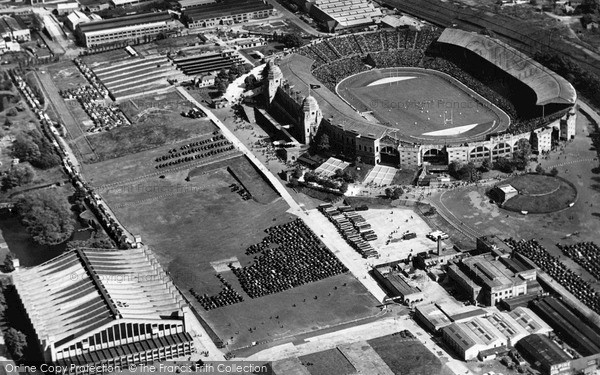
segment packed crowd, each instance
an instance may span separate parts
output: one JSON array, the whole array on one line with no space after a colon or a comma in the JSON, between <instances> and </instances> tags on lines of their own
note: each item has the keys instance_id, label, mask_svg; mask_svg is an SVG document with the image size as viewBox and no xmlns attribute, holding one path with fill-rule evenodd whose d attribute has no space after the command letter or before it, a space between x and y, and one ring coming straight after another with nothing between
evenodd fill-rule
<instances>
[{"instance_id":1,"label":"packed crowd","mask_svg":"<svg viewBox=\"0 0 600 375\"><path fill-rule=\"evenodd\" d=\"M557 244L564 254L575 261L585 269L598 280L600 281L600 247L592 242L582 242L572 245L563 245Z\"/></svg>"},{"instance_id":2,"label":"packed crowd","mask_svg":"<svg viewBox=\"0 0 600 375\"><path fill-rule=\"evenodd\" d=\"M106 103L105 98L95 89L87 85L71 89L60 91L61 96L66 99L75 99L79 102L86 113L93 121L95 126L86 130L88 132L95 133L104 130L109 130L116 127L130 124L126 117L117 105Z\"/></svg>"},{"instance_id":3,"label":"packed crowd","mask_svg":"<svg viewBox=\"0 0 600 375\"><path fill-rule=\"evenodd\" d=\"M578 275L571 270L557 257L553 256L542 246L534 239L527 241L523 240L517 241L511 238L505 242L516 252L526 257L532 261L539 267L587 306L597 313L600 313L600 294L596 292L589 282L585 281Z\"/></svg>"},{"instance_id":4,"label":"packed crowd","mask_svg":"<svg viewBox=\"0 0 600 375\"><path fill-rule=\"evenodd\" d=\"M325 40L324 42L315 44L311 46L320 54L320 55L325 57L325 59L329 62L334 61L340 58L341 56L334 50L331 47Z\"/></svg>"},{"instance_id":5,"label":"packed crowd","mask_svg":"<svg viewBox=\"0 0 600 375\"><path fill-rule=\"evenodd\" d=\"M365 65L359 56L354 56L347 58L338 60L332 63L322 65L313 71L313 75L328 88L334 91L336 86L339 81L348 76L367 70Z\"/></svg>"},{"instance_id":6,"label":"packed crowd","mask_svg":"<svg viewBox=\"0 0 600 375\"><path fill-rule=\"evenodd\" d=\"M410 50L387 51L368 54L376 67L418 67L422 66L421 62L424 56L423 51L408 49Z\"/></svg>"},{"instance_id":7,"label":"packed crowd","mask_svg":"<svg viewBox=\"0 0 600 375\"><path fill-rule=\"evenodd\" d=\"M346 268L306 225L300 218L285 224L271 227L266 230L267 235L260 244L251 246L246 250L246 254L257 254L251 264L240 268L230 265L231 269L238 278L243 289L251 298L255 298L279 292L346 272Z\"/></svg>"},{"instance_id":8,"label":"packed crowd","mask_svg":"<svg viewBox=\"0 0 600 375\"><path fill-rule=\"evenodd\" d=\"M216 275L224 287L217 295L210 296L206 294L200 295L192 288L190 292L202 306L206 311L221 307L231 305L236 303L243 302L243 298L232 286L228 281L223 278L221 274Z\"/></svg>"}]
</instances>

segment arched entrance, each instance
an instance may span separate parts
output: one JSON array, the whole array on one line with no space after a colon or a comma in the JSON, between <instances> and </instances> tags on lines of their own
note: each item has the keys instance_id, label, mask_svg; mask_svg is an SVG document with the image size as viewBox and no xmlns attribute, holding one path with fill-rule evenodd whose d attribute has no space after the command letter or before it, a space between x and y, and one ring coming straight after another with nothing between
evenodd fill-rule
<instances>
[{"instance_id":1,"label":"arched entrance","mask_svg":"<svg viewBox=\"0 0 600 375\"><path fill-rule=\"evenodd\" d=\"M400 163L400 158L399 153L396 147L390 146L382 146L380 154L381 159L380 160L381 164L385 164L397 167Z\"/></svg>"},{"instance_id":2,"label":"arched entrance","mask_svg":"<svg viewBox=\"0 0 600 375\"><path fill-rule=\"evenodd\" d=\"M442 150L433 148L425 151L423 155L423 163L438 164L447 164L447 156L445 152Z\"/></svg>"}]
</instances>

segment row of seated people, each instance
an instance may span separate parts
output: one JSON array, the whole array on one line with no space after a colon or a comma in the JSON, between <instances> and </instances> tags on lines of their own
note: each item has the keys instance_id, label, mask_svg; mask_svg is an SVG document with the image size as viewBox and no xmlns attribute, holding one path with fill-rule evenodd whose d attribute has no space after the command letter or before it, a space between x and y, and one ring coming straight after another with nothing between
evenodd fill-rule
<instances>
[{"instance_id":1,"label":"row of seated people","mask_svg":"<svg viewBox=\"0 0 600 375\"><path fill-rule=\"evenodd\" d=\"M316 78L328 88L333 91L335 91L335 86L344 78L357 73L367 70L367 69L360 56L355 56L348 58L339 60L329 64L323 65L313 71L313 76Z\"/></svg>"},{"instance_id":2,"label":"row of seated people","mask_svg":"<svg viewBox=\"0 0 600 375\"><path fill-rule=\"evenodd\" d=\"M517 241L511 238L505 241L516 252L523 255L532 261L539 267L571 293L580 301L595 312L600 314L600 295L589 282L584 280L578 275L570 269L557 257L552 255L541 245L534 239L527 241L523 240Z\"/></svg>"},{"instance_id":3,"label":"row of seated people","mask_svg":"<svg viewBox=\"0 0 600 375\"><path fill-rule=\"evenodd\" d=\"M413 50L401 50L395 51L373 53L369 54L377 68L392 67L418 67L422 66L422 60L424 56L423 51Z\"/></svg>"},{"instance_id":4,"label":"row of seated people","mask_svg":"<svg viewBox=\"0 0 600 375\"><path fill-rule=\"evenodd\" d=\"M532 130L537 129L554 121L557 120L568 113L570 109L566 107L566 109L550 114L544 117L537 117L530 119L513 121L510 126L509 131L514 134L519 134L534 131Z\"/></svg>"},{"instance_id":5,"label":"row of seated people","mask_svg":"<svg viewBox=\"0 0 600 375\"><path fill-rule=\"evenodd\" d=\"M598 280L600 281L600 247L592 242L582 242L571 245L564 245L556 244L561 249L563 253L572 259L584 268Z\"/></svg>"},{"instance_id":6,"label":"row of seated people","mask_svg":"<svg viewBox=\"0 0 600 375\"><path fill-rule=\"evenodd\" d=\"M230 265L233 272L238 278L243 289L251 298L255 298L287 290L302 285L327 278L338 274L348 272L346 268L306 225L300 218L282 225L272 227L267 229L267 237L260 245L247 249L247 254L254 254L254 258L251 264L240 268Z\"/></svg>"}]
</instances>

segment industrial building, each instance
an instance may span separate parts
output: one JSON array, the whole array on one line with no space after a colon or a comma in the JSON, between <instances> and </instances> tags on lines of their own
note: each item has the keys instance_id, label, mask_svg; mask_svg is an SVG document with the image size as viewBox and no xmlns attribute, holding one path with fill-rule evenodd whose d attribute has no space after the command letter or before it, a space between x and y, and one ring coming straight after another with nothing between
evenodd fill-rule
<instances>
[{"instance_id":1,"label":"industrial building","mask_svg":"<svg viewBox=\"0 0 600 375\"><path fill-rule=\"evenodd\" d=\"M489 254L465 258L448 266L448 276L465 290L472 302L482 303L489 306L493 306L504 299L527 294L527 282L535 278L535 270L527 270L520 272L514 272L510 270L498 260Z\"/></svg>"},{"instance_id":2,"label":"industrial building","mask_svg":"<svg viewBox=\"0 0 600 375\"><path fill-rule=\"evenodd\" d=\"M453 323L444 312L435 304L429 304L425 305L417 306L415 310L415 319L419 321L428 329L433 332L439 332L443 328Z\"/></svg>"},{"instance_id":3,"label":"industrial building","mask_svg":"<svg viewBox=\"0 0 600 375\"><path fill-rule=\"evenodd\" d=\"M529 335L529 332L510 315L502 312L493 312L484 318L499 331L506 339L506 346L511 347L515 345L518 341L525 337Z\"/></svg>"},{"instance_id":4,"label":"industrial building","mask_svg":"<svg viewBox=\"0 0 600 375\"><path fill-rule=\"evenodd\" d=\"M425 297L422 291L418 288L409 284L406 278L402 275L401 271L395 270L392 266L376 266L372 271L372 275L376 280L384 289L387 295L390 300L399 301L410 305L417 302L423 301Z\"/></svg>"},{"instance_id":5,"label":"industrial building","mask_svg":"<svg viewBox=\"0 0 600 375\"><path fill-rule=\"evenodd\" d=\"M159 12L155 13L150 13L140 14L105 20L78 24L76 28L76 34L82 44L89 48L101 45L114 43L118 42L154 39L160 34L167 34L175 31L180 28L178 21L172 20L169 12Z\"/></svg>"},{"instance_id":6,"label":"industrial building","mask_svg":"<svg viewBox=\"0 0 600 375\"><path fill-rule=\"evenodd\" d=\"M0 19L0 37L5 41L27 42L31 40L30 29L22 22L20 18L14 18L7 16L2 16Z\"/></svg>"},{"instance_id":7,"label":"industrial building","mask_svg":"<svg viewBox=\"0 0 600 375\"><path fill-rule=\"evenodd\" d=\"M490 192L490 196L499 204L503 204L510 199L518 195L518 190L509 184L503 184L494 187Z\"/></svg>"},{"instance_id":8,"label":"industrial building","mask_svg":"<svg viewBox=\"0 0 600 375\"><path fill-rule=\"evenodd\" d=\"M79 248L65 253L39 266L18 269L13 272L13 282L25 312L33 327L45 362L63 365L76 364L122 366L160 361L190 355L194 350L192 338L188 332L192 313L172 281L149 250L142 248L126 250L86 249Z\"/></svg>"},{"instance_id":9,"label":"industrial building","mask_svg":"<svg viewBox=\"0 0 600 375\"><path fill-rule=\"evenodd\" d=\"M527 308L523 307L518 307L508 313L509 316L531 334L543 334L547 335L553 330L550 326L531 310Z\"/></svg>"},{"instance_id":10,"label":"industrial building","mask_svg":"<svg viewBox=\"0 0 600 375\"><path fill-rule=\"evenodd\" d=\"M532 302L533 310L552 327L559 336L572 347L583 356L587 356L600 353L600 335L592 325L587 324L579 317L572 312L565 304L553 297L545 297L545 298Z\"/></svg>"},{"instance_id":11,"label":"industrial building","mask_svg":"<svg viewBox=\"0 0 600 375\"><path fill-rule=\"evenodd\" d=\"M96 21L100 21L103 19L97 15L92 13L88 15L86 13L76 10L69 14L64 22L67 27L72 31L76 30L77 25Z\"/></svg>"},{"instance_id":12,"label":"industrial building","mask_svg":"<svg viewBox=\"0 0 600 375\"><path fill-rule=\"evenodd\" d=\"M184 11L183 18L189 28L212 27L220 25L226 25L244 22L254 19L259 19L266 18L272 15L274 11L272 5L266 3L260 0L225 0L220 2L190 7Z\"/></svg>"},{"instance_id":13,"label":"industrial building","mask_svg":"<svg viewBox=\"0 0 600 375\"><path fill-rule=\"evenodd\" d=\"M181 10L184 10L188 8L198 6L215 3L217 1L215 0L179 0L178 3Z\"/></svg>"},{"instance_id":14,"label":"industrial building","mask_svg":"<svg viewBox=\"0 0 600 375\"><path fill-rule=\"evenodd\" d=\"M442 335L445 342L464 360L471 360L477 358L480 352L495 348L506 347L507 343L507 339L486 319L480 317L461 323L453 323L441 329Z\"/></svg>"}]
</instances>

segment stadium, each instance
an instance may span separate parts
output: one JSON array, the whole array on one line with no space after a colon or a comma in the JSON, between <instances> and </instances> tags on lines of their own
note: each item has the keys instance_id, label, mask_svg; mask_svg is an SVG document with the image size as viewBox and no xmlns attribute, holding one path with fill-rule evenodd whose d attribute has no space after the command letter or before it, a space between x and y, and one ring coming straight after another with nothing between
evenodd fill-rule
<instances>
[{"instance_id":1,"label":"stadium","mask_svg":"<svg viewBox=\"0 0 600 375\"><path fill-rule=\"evenodd\" d=\"M409 29L384 30L351 34L312 42L269 64L266 69L263 91L268 111L277 119L293 124L290 131L301 143L310 143L319 133L328 135L331 149L349 160L359 160L371 164L385 164L404 167L418 167L424 163L477 162L511 156L521 138L528 140L534 152L547 152L561 140L573 139L575 132L575 117L576 91L568 81L505 43L487 36L452 28L440 29L432 27L417 31Z\"/></svg>"}]
</instances>

